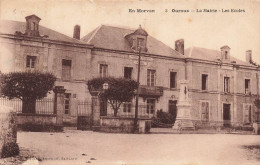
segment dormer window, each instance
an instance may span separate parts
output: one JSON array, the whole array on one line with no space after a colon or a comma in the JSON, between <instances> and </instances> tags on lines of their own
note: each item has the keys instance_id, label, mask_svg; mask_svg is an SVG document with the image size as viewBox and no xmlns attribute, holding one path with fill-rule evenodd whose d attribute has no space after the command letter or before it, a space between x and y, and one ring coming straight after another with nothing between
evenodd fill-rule
<instances>
[{"instance_id":1,"label":"dormer window","mask_svg":"<svg viewBox=\"0 0 260 165\"><path fill-rule=\"evenodd\" d=\"M230 46L229 48L226 44L226 46L221 47L221 56L222 60L230 60Z\"/></svg>"},{"instance_id":2,"label":"dormer window","mask_svg":"<svg viewBox=\"0 0 260 165\"><path fill-rule=\"evenodd\" d=\"M135 51L138 51L140 47L142 49L140 50L145 52L147 51L147 47L146 46L148 33L145 30L144 31L140 25L139 28L132 33L126 35L125 37L129 43L130 48Z\"/></svg>"},{"instance_id":3,"label":"dormer window","mask_svg":"<svg viewBox=\"0 0 260 165\"><path fill-rule=\"evenodd\" d=\"M228 59L228 51L225 51L225 59Z\"/></svg>"},{"instance_id":4,"label":"dormer window","mask_svg":"<svg viewBox=\"0 0 260 165\"><path fill-rule=\"evenodd\" d=\"M145 47L144 42L144 38L137 38L137 49L142 48L144 48Z\"/></svg>"},{"instance_id":5,"label":"dormer window","mask_svg":"<svg viewBox=\"0 0 260 165\"><path fill-rule=\"evenodd\" d=\"M39 23L41 19L38 16L34 15L29 15L31 16L27 16L26 19L27 24L26 29L25 35L32 37L38 37L40 36L39 31Z\"/></svg>"}]
</instances>

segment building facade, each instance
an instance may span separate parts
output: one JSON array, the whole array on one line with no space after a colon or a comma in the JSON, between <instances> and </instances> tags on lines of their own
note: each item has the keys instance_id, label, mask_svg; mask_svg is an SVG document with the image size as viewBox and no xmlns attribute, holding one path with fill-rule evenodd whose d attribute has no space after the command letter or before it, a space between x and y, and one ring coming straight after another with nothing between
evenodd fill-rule
<instances>
[{"instance_id":1,"label":"building facade","mask_svg":"<svg viewBox=\"0 0 260 165\"><path fill-rule=\"evenodd\" d=\"M77 111L74 105L78 100L85 100L92 101L86 84L87 80L97 77L121 77L137 79L138 57L140 51L141 58L140 67L140 83L139 94L140 114L151 117L156 116L156 111L161 110L167 112L176 112L177 108L179 93L179 80L188 80L189 99L192 106L191 112L192 118L198 125L209 125L238 126L249 125L257 119L259 113L253 103L258 96L259 92L259 79L260 69L253 63L251 50L246 51L246 61L242 61L237 59L232 56L232 50L227 46L221 47L219 51L195 47L184 49L184 40L180 39L175 42L175 50L164 44L151 36L142 28L132 29L102 25L80 39L80 27L75 25L73 39L64 35L39 25L40 18L34 15L26 17L26 22L5 21L2 25L6 28L1 28L1 47L0 61L0 69L3 73L15 71L37 70L53 72L57 77L56 86L62 86L66 89L65 100L65 115L67 115L64 120L71 121L73 116L77 116ZM118 112L119 116L134 116L134 100L130 103L124 103ZM101 115L113 115L112 108L104 102L101 102Z\"/></svg>"}]
</instances>

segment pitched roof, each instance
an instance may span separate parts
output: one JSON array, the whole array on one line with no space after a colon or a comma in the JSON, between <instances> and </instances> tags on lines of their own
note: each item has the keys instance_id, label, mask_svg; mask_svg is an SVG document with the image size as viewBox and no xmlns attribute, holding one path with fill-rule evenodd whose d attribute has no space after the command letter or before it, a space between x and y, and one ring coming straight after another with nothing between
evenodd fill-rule
<instances>
[{"instance_id":1,"label":"pitched roof","mask_svg":"<svg viewBox=\"0 0 260 165\"><path fill-rule=\"evenodd\" d=\"M108 25L101 25L85 36L81 39L83 41L89 44L93 44L96 47L107 49L115 50L128 51L132 52L133 51L130 46L128 42L125 38L125 36L131 33L134 33L136 29L135 30L127 28L115 27ZM148 49L147 53L150 54L161 55L165 56L183 58L183 55L166 45L160 41L151 36L147 35L147 49Z\"/></svg>"},{"instance_id":2,"label":"pitched roof","mask_svg":"<svg viewBox=\"0 0 260 165\"><path fill-rule=\"evenodd\" d=\"M217 50L208 49L204 48L194 47L189 48L185 49L184 56L187 58L201 59L203 60L216 61L217 63L218 59L221 59L221 52ZM255 66L244 61L238 59L232 56L230 56L230 59L228 63L230 63L234 61L239 65L253 66ZM226 61L225 63L227 63Z\"/></svg>"},{"instance_id":3,"label":"pitched roof","mask_svg":"<svg viewBox=\"0 0 260 165\"><path fill-rule=\"evenodd\" d=\"M9 34L14 35L16 31L21 31L19 32L25 33L26 27L26 22L13 21L9 20L0 20L0 33L3 34ZM47 35L48 37L47 39L59 41L74 43L81 44L87 44L81 41L70 37L58 32L45 27L40 25L39 28L40 35Z\"/></svg>"}]
</instances>

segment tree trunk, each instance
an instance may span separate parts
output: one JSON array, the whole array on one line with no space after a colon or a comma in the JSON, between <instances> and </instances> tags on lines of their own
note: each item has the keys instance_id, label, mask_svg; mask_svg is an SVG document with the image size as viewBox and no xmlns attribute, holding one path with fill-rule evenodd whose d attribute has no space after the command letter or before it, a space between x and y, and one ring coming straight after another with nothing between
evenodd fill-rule
<instances>
[{"instance_id":1,"label":"tree trunk","mask_svg":"<svg viewBox=\"0 0 260 165\"><path fill-rule=\"evenodd\" d=\"M118 109L114 109L114 117L116 117L118 112Z\"/></svg>"},{"instance_id":2,"label":"tree trunk","mask_svg":"<svg viewBox=\"0 0 260 165\"><path fill-rule=\"evenodd\" d=\"M26 98L28 99L23 99L22 104L22 113L34 113L35 115L36 110L35 112L36 103L36 99Z\"/></svg>"}]
</instances>

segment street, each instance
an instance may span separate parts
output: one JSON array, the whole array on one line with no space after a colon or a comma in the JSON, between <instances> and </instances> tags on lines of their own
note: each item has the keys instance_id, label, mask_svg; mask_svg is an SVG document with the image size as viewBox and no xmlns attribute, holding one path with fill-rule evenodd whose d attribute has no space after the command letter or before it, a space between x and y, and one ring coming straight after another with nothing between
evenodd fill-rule
<instances>
[{"instance_id":1,"label":"street","mask_svg":"<svg viewBox=\"0 0 260 165\"><path fill-rule=\"evenodd\" d=\"M241 146L246 145L260 145L260 141L259 136L253 135L216 134L112 134L87 131L68 130L63 133L31 132L18 132L18 143L20 147L30 149L39 160L40 158L40 164L93 164L138 165L143 165L190 164L199 165L203 164L207 165L216 164L252 164L260 164L259 160L249 151ZM29 161L34 162L38 162L34 158L30 158ZM259 150L253 152L259 155Z\"/></svg>"}]
</instances>

